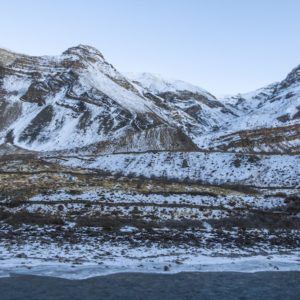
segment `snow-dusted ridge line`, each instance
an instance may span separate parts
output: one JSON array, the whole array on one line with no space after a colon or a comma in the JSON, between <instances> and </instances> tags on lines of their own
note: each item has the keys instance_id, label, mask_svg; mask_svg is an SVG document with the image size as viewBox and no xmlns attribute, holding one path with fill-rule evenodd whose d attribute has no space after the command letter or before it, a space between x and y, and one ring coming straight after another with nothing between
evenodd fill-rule
<instances>
[{"instance_id":1,"label":"snow-dusted ridge line","mask_svg":"<svg viewBox=\"0 0 300 300\"><path fill-rule=\"evenodd\" d=\"M138 83L142 86L155 94L160 93L170 92L185 91L189 91L195 93L206 95L210 95L213 98L207 91L197 86L181 80L176 79L166 78L158 74L150 73L145 72L141 73L125 72L124 75L132 81Z\"/></svg>"}]
</instances>

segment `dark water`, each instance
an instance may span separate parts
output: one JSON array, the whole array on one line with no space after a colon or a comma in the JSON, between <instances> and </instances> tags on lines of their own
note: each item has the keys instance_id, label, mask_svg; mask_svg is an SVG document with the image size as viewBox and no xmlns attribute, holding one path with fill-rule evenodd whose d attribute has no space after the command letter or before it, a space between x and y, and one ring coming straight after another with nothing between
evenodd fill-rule
<instances>
[{"instance_id":1,"label":"dark water","mask_svg":"<svg viewBox=\"0 0 300 300\"><path fill-rule=\"evenodd\" d=\"M273 272L243 273L223 272L221 273L182 273L169 275L165 274L124 273L92 278L84 280L69 280L56 278L32 276L19 276L0 279L0 300L15 299L29 300L58 299L81 299L85 300L92 299L300 299L300 272Z\"/></svg>"}]
</instances>

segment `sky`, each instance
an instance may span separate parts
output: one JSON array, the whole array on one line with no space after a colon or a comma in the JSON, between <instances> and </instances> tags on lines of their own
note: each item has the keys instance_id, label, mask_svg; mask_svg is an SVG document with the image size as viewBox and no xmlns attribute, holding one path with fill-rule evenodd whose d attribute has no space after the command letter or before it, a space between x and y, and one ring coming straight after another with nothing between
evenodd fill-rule
<instances>
[{"instance_id":1,"label":"sky","mask_svg":"<svg viewBox=\"0 0 300 300\"><path fill-rule=\"evenodd\" d=\"M58 55L69 47L81 44L91 45L100 50L107 60L122 72L147 72L156 73L169 78L180 79L202 87L217 96L248 92L273 82L282 80L293 68L300 64L300 0L294 0L142 0L0 0L0 46L14 51L32 55Z\"/></svg>"}]
</instances>

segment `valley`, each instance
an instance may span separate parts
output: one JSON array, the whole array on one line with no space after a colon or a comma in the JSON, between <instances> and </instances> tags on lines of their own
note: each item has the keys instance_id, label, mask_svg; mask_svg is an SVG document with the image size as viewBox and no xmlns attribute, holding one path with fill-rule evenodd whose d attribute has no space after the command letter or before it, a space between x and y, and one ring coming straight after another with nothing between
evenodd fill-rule
<instances>
[{"instance_id":1,"label":"valley","mask_svg":"<svg viewBox=\"0 0 300 300\"><path fill-rule=\"evenodd\" d=\"M300 164L299 147L300 67L295 68L284 80L248 94L218 99L203 89L178 80L168 80L153 74L121 74L93 47L81 45L67 49L60 57L36 57L0 50L0 246L1 272L69 273L73 268L89 268L100 274L118 271L181 271L206 269L208 261L220 262L219 267L228 270L239 270L252 259L256 262L245 267L256 270L277 270L299 268L300 230Z\"/></svg>"}]
</instances>

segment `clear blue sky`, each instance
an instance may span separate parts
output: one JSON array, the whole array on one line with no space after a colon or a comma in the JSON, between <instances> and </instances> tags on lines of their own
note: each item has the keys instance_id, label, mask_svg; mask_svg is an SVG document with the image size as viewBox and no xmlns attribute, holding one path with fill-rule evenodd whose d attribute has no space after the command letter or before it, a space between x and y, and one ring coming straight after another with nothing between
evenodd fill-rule
<instances>
[{"instance_id":1,"label":"clear blue sky","mask_svg":"<svg viewBox=\"0 0 300 300\"><path fill-rule=\"evenodd\" d=\"M179 0L55 0L1 0L0 35L0 46L19 52L35 55L58 54L70 47L80 43L94 46L100 50L109 62L119 70L137 72L144 71L158 73L165 76L184 80L200 86L217 95L251 91L266 84L283 79L290 70L300 63L300 0Z\"/></svg>"}]
</instances>

